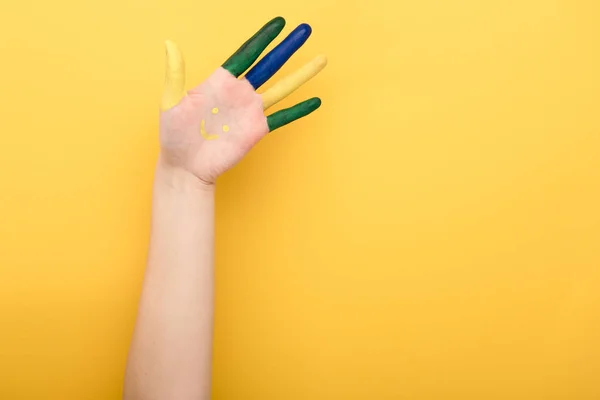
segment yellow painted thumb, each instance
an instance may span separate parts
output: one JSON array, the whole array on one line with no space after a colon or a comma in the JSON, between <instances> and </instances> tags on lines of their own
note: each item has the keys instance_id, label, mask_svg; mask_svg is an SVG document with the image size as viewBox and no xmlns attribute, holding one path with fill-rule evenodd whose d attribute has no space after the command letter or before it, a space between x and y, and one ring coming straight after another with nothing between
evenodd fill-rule
<instances>
[{"instance_id":1,"label":"yellow painted thumb","mask_svg":"<svg viewBox=\"0 0 600 400\"><path fill-rule=\"evenodd\" d=\"M182 53L181 52L176 44L168 40L165 42L166 54L166 73L161 105L161 110L167 110L177 105L185 95L185 65Z\"/></svg>"}]
</instances>

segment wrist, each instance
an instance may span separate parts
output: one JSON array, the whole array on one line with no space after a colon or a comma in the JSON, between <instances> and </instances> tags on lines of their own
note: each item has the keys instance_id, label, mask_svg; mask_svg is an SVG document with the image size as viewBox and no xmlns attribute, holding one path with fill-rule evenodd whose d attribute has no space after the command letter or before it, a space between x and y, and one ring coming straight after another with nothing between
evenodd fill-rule
<instances>
[{"instance_id":1,"label":"wrist","mask_svg":"<svg viewBox=\"0 0 600 400\"><path fill-rule=\"evenodd\" d=\"M160 156L155 169L154 183L160 187L182 193L213 193L215 189L215 183L207 182L199 178L188 171L181 168L168 165Z\"/></svg>"}]
</instances>

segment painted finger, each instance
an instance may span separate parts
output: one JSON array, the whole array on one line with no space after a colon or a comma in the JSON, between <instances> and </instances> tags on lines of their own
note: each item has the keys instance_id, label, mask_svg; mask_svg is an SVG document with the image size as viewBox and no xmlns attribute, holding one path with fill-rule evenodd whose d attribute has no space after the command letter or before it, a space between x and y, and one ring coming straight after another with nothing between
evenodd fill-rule
<instances>
[{"instance_id":1,"label":"painted finger","mask_svg":"<svg viewBox=\"0 0 600 400\"><path fill-rule=\"evenodd\" d=\"M290 75L289 75L282 79L261 95L263 100L263 107L265 110L282 100L319 73L327 64L327 58L323 55L319 55L311 61Z\"/></svg>"},{"instance_id":2,"label":"painted finger","mask_svg":"<svg viewBox=\"0 0 600 400\"><path fill-rule=\"evenodd\" d=\"M279 34L285 26L285 20L281 17L276 17L263 26L258 32L244 43L221 67L227 70L236 77L238 77L251 66L265 49Z\"/></svg>"},{"instance_id":3,"label":"painted finger","mask_svg":"<svg viewBox=\"0 0 600 400\"><path fill-rule=\"evenodd\" d=\"M247 73L245 77L256 90L279 70L285 63L306 41L312 33L311 27L307 24L301 24L293 31L277 46L262 59Z\"/></svg>"},{"instance_id":4,"label":"painted finger","mask_svg":"<svg viewBox=\"0 0 600 400\"><path fill-rule=\"evenodd\" d=\"M267 122L270 132L271 132L298 119L306 116L320 107L322 101L318 98L313 98L302 102L290 108L278 111L267 117Z\"/></svg>"},{"instance_id":5,"label":"painted finger","mask_svg":"<svg viewBox=\"0 0 600 400\"><path fill-rule=\"evenodd\" d=\"M178 104L183 97L185 97L185 65L183 56L176 44L170 41L165 41L166 57L166 73L165 80L161 102L161 107L163 111L171 108Z\"/></svg>"}]
</instances>

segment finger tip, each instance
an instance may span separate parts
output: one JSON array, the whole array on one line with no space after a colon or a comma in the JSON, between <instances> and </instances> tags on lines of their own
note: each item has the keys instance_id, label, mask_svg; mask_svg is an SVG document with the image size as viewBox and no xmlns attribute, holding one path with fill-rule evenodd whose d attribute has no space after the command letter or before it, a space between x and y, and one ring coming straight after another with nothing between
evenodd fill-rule
<instances>
[{"instance_id":1,"label":"finger tip","mask_svg":"<svg viewBox=\"0 0 600 400\"><path fill-rule=\"evenodd\" d=\"M316 62L320 67L321 69L325 67L327 65L328 61L327 55L321 54L315 58Z\"/></svg>"},{"instance_id":2,"label":"finger tip","mask_svg":"<svg viewBox=\"0 0 600 400\"><path fill-rule=\"evenodd\" d=\"M174 42L168 39L167 38L164 42L164 44L165 50L167 54L176 46Z\"/></svg>"},{"instance_id":3,"label":"finger tip","mask_svg":"<svg viewBox=\"0 0 600 400\"><path fill-rule=\"evenodd\" d=\"M273 32L277 35L278 34L283 30L286 25L286 21L282 16L278 16L269 21L264 27L269 29L268 30Z\"/></svg>"},{"instance_id":4,"label":"finger tip","mask_svg":"<svg viewBox=\"0 0 600 400\"><path fill-rule=\"evenodd\" d=\"M179 48L176 43L170 40L165 40L164 44L165 46L165 50L167 62L169 67L174 69L178 69L182 68L184 63L183 56Z\"/></svg>"},{"instance_id":5,"label":"finger tip","mask_svg":"<svg viewBox=\"0 0 600 400\"><path fill-rule=\"evenodd\" d=\"M165 48L165 52L168 58L170 59L177 56L178 50L177 45L172 41L167 39L164 43Z\"/></svg>"},{"instance_id":6,"label":"finger tip","mask_svg":"<svg viewBox=\"0 0 600 400\"><path fill-rule=\"evenodd\" d=\"M309 24L305 23L302 23L296 27L295 31L302 37L308 38L311 34L312 32L312 28Z\"/></svg>"}]
</instances>

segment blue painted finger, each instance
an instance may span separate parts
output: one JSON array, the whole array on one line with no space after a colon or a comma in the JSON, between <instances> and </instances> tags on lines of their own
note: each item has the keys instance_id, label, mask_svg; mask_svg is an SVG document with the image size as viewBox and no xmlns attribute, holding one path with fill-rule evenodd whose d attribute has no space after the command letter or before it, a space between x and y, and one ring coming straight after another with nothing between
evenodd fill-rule
<instances>
[{"instance_id":1,"label":"blue painted finger","mask_svg":"<svg viewBox=\"0 0 600 400\"><path fill-rule=\"evenodd\" d=\"M307 24L301 24L293 31L277 46L262 59L247 73L245 77L256 90L261 86L281 68L285 63L306 41L312 33L311 27Z\"/></svg>"}]
</instances>

